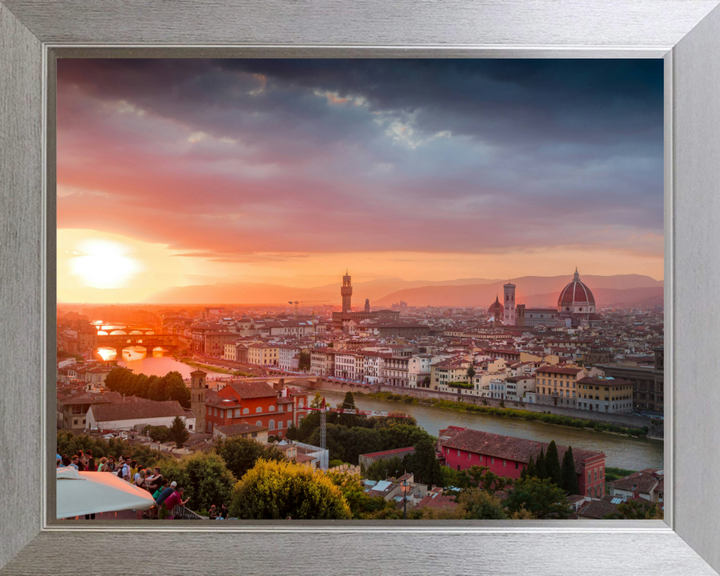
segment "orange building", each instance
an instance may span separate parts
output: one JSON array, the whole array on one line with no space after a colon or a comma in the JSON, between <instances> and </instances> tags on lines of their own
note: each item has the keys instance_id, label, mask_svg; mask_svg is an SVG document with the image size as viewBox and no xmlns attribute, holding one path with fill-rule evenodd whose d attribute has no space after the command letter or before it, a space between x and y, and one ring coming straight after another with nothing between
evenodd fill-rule
<instances>
[{"instance_id":1,"label":"orange building","mask_svg":"<svg viewBox=\"0 0 720 576\"><path fill-rule=\"evenodd\" d=\"M291 425L297 426L300 420L307 412L307 395L295 390L284 389L279 391L275 389L266 382L231 382L205 401L205 431L213 434L214 426L226 426L243 423L266 427L269 435L284 437Z\"/></svg>"}]
</instances>

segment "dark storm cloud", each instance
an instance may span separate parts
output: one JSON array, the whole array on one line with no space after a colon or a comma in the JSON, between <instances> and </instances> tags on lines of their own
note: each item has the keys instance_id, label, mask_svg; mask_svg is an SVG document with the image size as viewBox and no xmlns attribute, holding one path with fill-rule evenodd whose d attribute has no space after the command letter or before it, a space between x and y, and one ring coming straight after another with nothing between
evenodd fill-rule
<instances>
[{"instance_id":1,"label":"dark storm cloud","mask_svg":"<svg viewBox=\"0 0 720 576\"><path fill-rule=\"evenodd\" d=\"M158 222L151 209L166 211L161 235L177 236L170 244L187 249L221 251L224 242L240 253L256 250L258 233L276 251L401 249L475 251L532 246L623 245L639 234L662 235L662 195L663 76L661 60L246 60L61 60L58 65L59 182L72 190L102 190L107 196L65 195L60 206L75 227L102 214L114 230L153 235L142 220ZM139 196L148 210L131 224L121 221ZM296 227L307 221L322 222L322 227L297 239ZM237 211L246 217L217 223L221 215ZM356 224L352 236L341 233Z\"/></svg>"}]
</instances>

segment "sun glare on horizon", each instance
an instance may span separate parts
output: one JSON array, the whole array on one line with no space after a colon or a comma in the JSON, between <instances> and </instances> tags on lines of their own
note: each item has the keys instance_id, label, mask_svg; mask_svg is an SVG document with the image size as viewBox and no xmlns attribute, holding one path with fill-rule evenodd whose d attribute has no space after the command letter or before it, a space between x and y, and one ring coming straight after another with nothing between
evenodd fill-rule
<instances>
[{"instance_id":1,"label":"sun glare on horizon","mask_svg":"<svg viewBox=\"0 0 720 576\"><path fill-rule=\"evenodd\" d=\"M79 246L81 251L73 253L70 263L71 274L79 277L85 286L104 289L113 288L121 288L126 286L129 280L144 269L142 262L131 255L128 247L120 243L102 239L90 239L85 241Z\"/></svg>"}]
</instances>

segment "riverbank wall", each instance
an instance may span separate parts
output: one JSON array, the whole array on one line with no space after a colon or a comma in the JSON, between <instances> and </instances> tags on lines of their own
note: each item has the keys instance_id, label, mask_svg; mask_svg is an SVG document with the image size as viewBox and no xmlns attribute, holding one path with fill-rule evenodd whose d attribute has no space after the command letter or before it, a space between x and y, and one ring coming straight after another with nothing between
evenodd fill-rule
<instances>
[{"instance_id":1,"label":"riverbank wall","mask_svg":"<svg viewBox=\"0 0 720 576\"><path fill-rule=\"evenodd\" d=\"M374 392L387 392L395 394L405 394L420 399L439 399L498 408L502 408L501 401L505 408L523 410L530 412L552 414L633 428L653 427L655 437L661 440L661 433L662 425L653 425L651 418L630 414L612 414L559 407L487 398L474 397L425 389L400 388L382 385L366 386L344 382L340 382L318 379L318 382L310 386L314 390L322 390L340 392L357 392L366 394Z\"/></svg>"},{"instance_id":2,"label":"riverbank wall","mask_svg":"<svg viewBox=\"0 0 720 576\"><path fill-rule=\"evenodd\" d=\"M474 397L463 395L429 390L409 389L400 389L390 386L378 386L373 388L372 392L389 392L395 394L406 394L418 398L434 398L452 401L498 408L502 407L540 413L546 413L588 420L633 428L642 428L653 424L651 418L630 414L616 414L596 412L567 408L487 398Z\"/></svg>"}]
</instances>

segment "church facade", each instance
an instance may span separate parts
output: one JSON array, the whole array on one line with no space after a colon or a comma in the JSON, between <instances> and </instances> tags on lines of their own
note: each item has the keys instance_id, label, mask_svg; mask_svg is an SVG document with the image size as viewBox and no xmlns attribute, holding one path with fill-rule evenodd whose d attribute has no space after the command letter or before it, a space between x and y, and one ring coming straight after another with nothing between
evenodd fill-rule
<instances>
[{"instance_id":1,"label":"church facade","mask_svg":"<svg viewBox=\"0 0 720 576\"><path fill-rule=\"evenodd\" d=\"M488 310L488 318L497 322L501 318L504 325L533 327L542 325L548 327L568 327L591 326L600 322L600 317L596 312L595 300L591 290L582 282L576 269L572 281L565 286L558 296L557 306L553 308L529 308L522 304L517 305L515 301L515 285L509 282L504 285L504 301L501 305L497 298Z\"/></svg>"}]
</instances>

